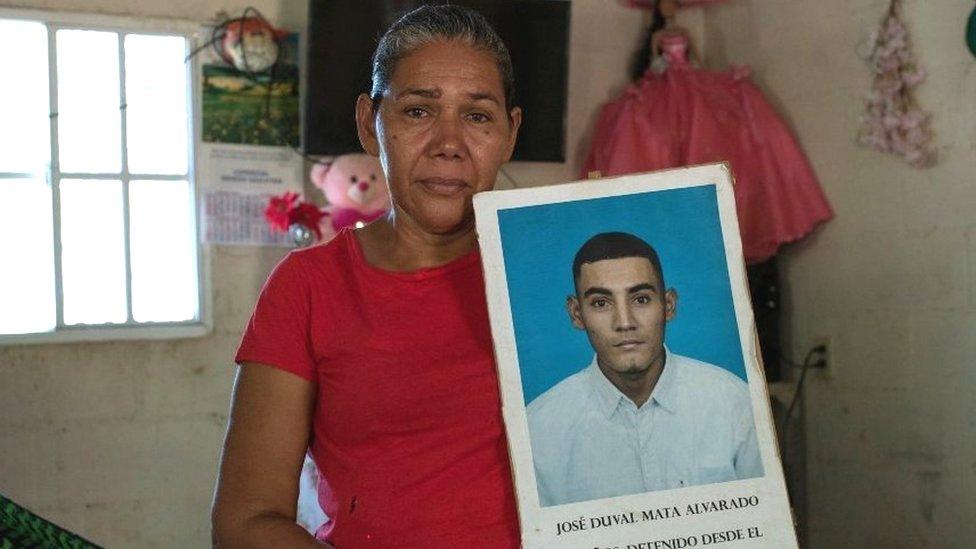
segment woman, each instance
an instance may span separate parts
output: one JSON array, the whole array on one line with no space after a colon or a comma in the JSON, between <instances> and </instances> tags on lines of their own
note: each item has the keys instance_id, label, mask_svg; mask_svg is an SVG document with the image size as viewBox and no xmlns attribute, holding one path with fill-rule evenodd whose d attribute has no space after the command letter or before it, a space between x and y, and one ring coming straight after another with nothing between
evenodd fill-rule
<instances>
[{"instance_id":1,"label":"woman","mask_svg":"<svg viewBox=\"0 0 976 549\"><path fill-rule=\"evenodd\" d=\"M355 109L363 149L380 157L394 202L390 216L354 232L344 232L328 244L294 252L278 265L263 289L237 355L238 374L213 511L214 545L238 547L311 547L322 541L342 549L361 547L518 547L519 537L473 217L472 194L492 188L499 167L511 157L522 112L513 105L512 67L506 48L481 15L457 6L424 6L395 22L379 42L374 58L372 93L360 96ZM331 521L312 538L294 523L298 476L307 447L323 475L318 497Z\"/></svg>"}]
</instances>

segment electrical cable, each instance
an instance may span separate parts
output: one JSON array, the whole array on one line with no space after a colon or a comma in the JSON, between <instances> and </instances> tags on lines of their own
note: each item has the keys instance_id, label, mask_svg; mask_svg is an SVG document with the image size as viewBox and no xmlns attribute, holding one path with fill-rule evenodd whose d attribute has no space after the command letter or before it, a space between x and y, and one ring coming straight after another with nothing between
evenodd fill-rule
<instances>
[{"instance_id":1,"label":"electrical cable","mask_svg":"<svg viewBox=\"0 0 976 549\"><path fill-rule=\"evenodd\" d=\"M784 440L784 446L785 448L786 437L785 437L790 418L801 396L806 376L808 371L811 366L810 360L817 354L823 352L822 346L815 346L809 350L801 366L801 371L794 394L783 420L782 429ZM784 361L791 363L789 360Z\"/></svg>"},{"instance_id":2,"label":"electrical cable","mask_svg":"<svg viewBox=\"0 0 976 549\"><path fill-rule=\"evenodd\" d=\"M787 454L789 425L790 419L803 391L805 379L808 371L813 365L812 360L816 355L824 353L825 349L823 345L818 345L810 349L807 353L802 364L798 364L781 355L781 361L793 367L800 367L801 371L794 394L782 421L780 431L781 436L780 453L781 462L784 469L788 497L792 508L795 495L795 491L792 486L790 473L791 469Z\"/></svg>"}]
</instances>

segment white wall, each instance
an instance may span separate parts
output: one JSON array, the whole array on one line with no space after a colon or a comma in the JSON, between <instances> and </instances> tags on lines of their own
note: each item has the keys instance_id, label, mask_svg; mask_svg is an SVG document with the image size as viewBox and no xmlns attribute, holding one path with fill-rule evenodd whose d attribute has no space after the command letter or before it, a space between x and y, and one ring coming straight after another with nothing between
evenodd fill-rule
<instances>
[{"instance_id":1,"label":"white wall","mask_svg":"<svg viewBox=\"0 0 976 549\"><path fill-rule=\"evenodd\" d=\"M215 307L213 334L196 340L0 347L0 492L59 524L109 547L195 547L209 545L209 507L233 375L232 356L262 281L285 251L279 248L217 247L210 249ZM627 57L637 46L645 22L643 13L625 9L610 0L577 0L573 2L567 151L570 159L564 164L521 164L509 166L511 175L523 186L574 180L584 153L585 140L600 104L617 93L627 81ZM273 22L302 30L306 0L257 0L246 2L218 0L0 0L0 6L177 18L207 21L220 9L236 16L247 4L256 6Z\"/></svg>"},{"instance_id":2,"label":"white wall","mask_svg":"<svg viewBox=\"0 0 976 549\"><path fill-rule=\"evenodd\" d=\"M904 1L917 56L930 75L917 94L922 107L931 110L940 157L937 167L919 171L899 159L856 146L854 136L870 79L857 51L887 8L888 0L736 0L706 13L707 59L718 64L735 61L754 65L758 81L797 130L838 216L812 238L788 249L783 263L793 356L799 359L816 336L831 336L834 377L812 376L806 399L809 535L810 547L828 549L840 547L894 548L907 547L966 548L976 546L976 316L976 61L964 46L965 21L974 4L971 0Z\"/></svg>"}]
</instances>

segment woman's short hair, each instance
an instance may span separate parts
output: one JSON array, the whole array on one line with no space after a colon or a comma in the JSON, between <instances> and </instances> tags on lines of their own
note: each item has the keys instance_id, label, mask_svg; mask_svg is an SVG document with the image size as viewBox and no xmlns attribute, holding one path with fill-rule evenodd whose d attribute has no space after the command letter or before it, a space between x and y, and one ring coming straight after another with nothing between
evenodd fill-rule
<instances>
[{"instance_id":1,"label":"woman's short hair","mask_svg":"<svg viewBox=\"0 0 976 549\"><path fill-rule=\"evenodd\" d=\"M396 64L399 60L419 48L439 40L459 40L475 48L483 50L493 56L501 76L507 111L514 107L514 72L509 52L501 39L485 18L476 11L458 5L425 5L408 12L393 23L380 39L373 57L371 98L375 110L390 84Z\"/></svg>"}]
</instances>

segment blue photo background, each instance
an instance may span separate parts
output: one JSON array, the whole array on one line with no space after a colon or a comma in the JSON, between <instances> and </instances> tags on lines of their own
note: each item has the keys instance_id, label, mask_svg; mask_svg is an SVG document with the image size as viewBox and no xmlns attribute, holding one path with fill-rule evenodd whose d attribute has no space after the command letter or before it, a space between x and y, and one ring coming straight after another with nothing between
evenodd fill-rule
<instances>
[{"instance_id":1,"label":"blue photo background","mask_svg":"<svg viewBox=\"0 0 976 549\"><path fill-rule=\"evenodd\" d=\"M642 238L656 249L661 259L666 285L678 292L677 316L666 327L666 344L671 351L720 366L746 380L719 218L715 185L704 186L499 210L498 217L524 394L526 404L564 378L588 365L594 354L584 331L573 328L566 311L565 299L573 291L572 264L576 252L585 241L597 233L613 231L629 232Z\"/></svg>"}]
</instances>

